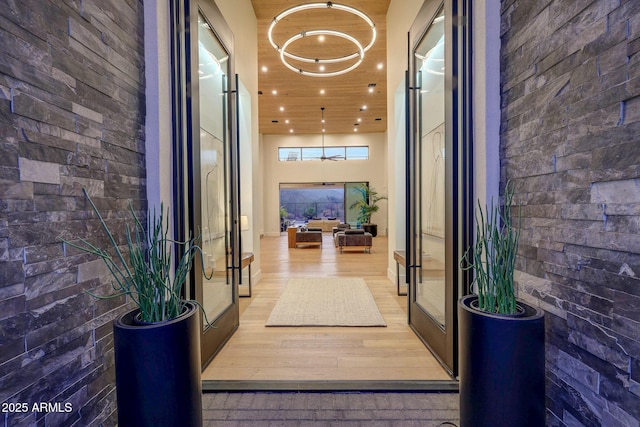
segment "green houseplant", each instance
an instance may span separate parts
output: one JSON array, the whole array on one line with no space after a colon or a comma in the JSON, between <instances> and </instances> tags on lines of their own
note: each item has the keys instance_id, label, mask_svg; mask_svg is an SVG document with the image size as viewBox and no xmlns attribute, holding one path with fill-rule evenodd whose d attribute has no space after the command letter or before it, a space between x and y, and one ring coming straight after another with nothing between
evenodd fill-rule
<instances>
[{"instance_id":1,"label":"green houseplant","mask_svg":"<svg viewBox=\"0 0 640 427\"><path fill-rule=\"evenodd\" d=\"M511 183L506 184L503 208L493 202L483 210L479 203L476 212L476 231L475 242L465 253L461 260L461 269L473 271L472 289L477 293L462 297L458 302L460 405L460 419L462 427L512 427L536 427L545 425L544 376L544 312L538 308L530 306L516 298L514 274L521 224L519 211L517 225L513 224L514 189Z\"/></svg>"},{"instance_id":2,"label":"green houseplant","mask_svg":"<svg viewBox=\"0 0 640 427\"><path fill-rule=\"evenodd\" d=\"M197 302L184 300L184 286L197 254L201 252L195 237L190 236L186 242L177 242L169 237L169 225L162 206L159 213L153 212L144 226L130 205L132 224L125 227L126 249L121 249L114 235L89 195L83 191L109 242L108 249L99 247L82 238L74 241L62 240L65 245L95 256L102 260L111 274L114 293L110 295L91 295L101 299L125 296L133 302L136 308L115 318L113 322L118 424L122 426L189 425L198 426L202 424L200 340L200 307ZM179 247L180 253L176 263L172 255L174 246Z\"/></svg>"},{"instance_id":3,"label":"green houseplant","mask_svg":"<svg viewBox=\"0 0 640 427\"><path fill-rule=\"evenodd\" d=\"M358 222L362 224L363 229L373 235L373 237L377 236L377 225L370 222L372 215L379 210L378 202L379 202L388 198L385 196L379 195L377 191L372 187L363 183L362 185L353 189L357 192L360 197L350 205L350 209L358 209Z\"/></svg>"},{"instance_id":4,"label":"green houseplant","mask_svg":"<svg viewBox=\"0 0 640 427\"><path fill-rule=\"evenodd\" d=\"M502 212L499 206L492 203L483 210L479 201L476 213L476 232L475 244L469 247L463 256L461 263L463 270L473 269L474 275L473 284L477 295L477 305L480 310L490 313L503 314L516 314L516 302L514 276L516 256L520 234L521 219L519 214L517 227L513 225L512 205L513 201L513 192L511 187L507 185Z\"/></svg>"},{"instance_id":5,"label":"green houseplant","mask_svg":"<svg viewBox=\"0 0 640 427\"><path fill-rule=\"evenodd\" d=\"M287 230L289 213L288 212L284 206L280 206L279 212L280 218L280 232L285 231Z\"/></svg>"},{"instance_id":6,"label":"green houseplant","mask_svg":"<svg viewBox=\"0 0 640 427\"><path fill-rule=\"evenodd\" d=\"M315 207L311 206L310 206L305 209L303 214L305 218L311 219L316 215L316 211Z\"/></svg>"}]
</instances>

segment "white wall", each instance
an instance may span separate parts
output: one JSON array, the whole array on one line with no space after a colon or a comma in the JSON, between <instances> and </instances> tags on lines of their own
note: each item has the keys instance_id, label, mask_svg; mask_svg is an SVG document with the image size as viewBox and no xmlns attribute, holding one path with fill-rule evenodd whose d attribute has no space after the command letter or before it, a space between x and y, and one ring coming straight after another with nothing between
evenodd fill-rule
<instances>
[{"instance_id":1,"label":"white wall","mask_svg":"<svg viewBox=\"0 0 640 427\"><path fill-rule=\"evenodd\" d=\"M368 181L373 188L381 195L388 195L385 172L387 164L385 148L385 134L379 133L363 133L361 134L336 134L325 135L325 146L369 146L369 160L335 161L302 161L282 162L278 160L278 147L294 147L317 146L321 145L321 135L263 135L263 148L262 153L264 164L264 217L265 235L275 236L279 235L280 220L279 215L279 183L316 182L347 182ZM387 213L387 200L380 202L380 210L372 216L372 221L378 225L378 234L385 235L388 226Z\"/></svg>"},{"instance_id":2,"label":"white wall","mask_svg":"<svg viewBox=\"0 0 640 427\"><path fill-rule=\"evenodd\" d=\"M407 66L407 34L422 5L424 0L391 0L387 14L387 86L389 90L387 97L387 155L388 159L387 166L388 186L393 190L389 192L389 224L394 224L389 229L389 243L388 276L395 282L396 266L393 256L393 250L404 250L406 244L405 231L406 227L405 216L406 209L405 186L405 119L406 115L405 100L405 73Z\"/></svg>"},{"instance_id":3,"label":"white wall","mask_svg":"<svg viewBox=\"0 0 640 427\"><path fill-rule=\"evenodd\" d=\"M166 206L170 206L172 201L172 174L165 172L172 170L172 158L171 141L172 131L170 119L172 115L171 106L170 61L170 39L168 2L144 2L145 47L146 113L145 124L146 170L147 197L150 210L159 209L160 203L164 202Z\"/></svg>"},{"instance_id":4,"label":"white wall","mask_svg":"<svg viewBox=\"0 0 640 427\"><path fill-rule=\"evenodd\" d=\"M497 201L499 192L500 168L499 157L500 99L500 62L499 58L500 48L500 0L481 0L473 3L473 21L474 25L473 40L473 119L474 127L473 131L474 145L474 190L476 198L480 200L482 205L489 203L492 197Z\"/></svg>"}]
</instances>

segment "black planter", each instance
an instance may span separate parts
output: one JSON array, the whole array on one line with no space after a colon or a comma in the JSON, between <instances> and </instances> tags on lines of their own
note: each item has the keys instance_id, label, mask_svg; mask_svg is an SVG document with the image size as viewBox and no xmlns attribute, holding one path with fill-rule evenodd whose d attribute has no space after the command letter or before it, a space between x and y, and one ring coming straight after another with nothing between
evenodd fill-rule
<instances>
[{"instance_id":1,"label":"black planter","mask_svg":"<svg viewBox=\"0 0 640 427\"><path fill-rule=\"evenodd\" d=\"M168 426L166 427L202 426L202 398L200 344L200 319L198 307L189 301L186 312L174 320L142 325L133 320L139 310L131 311L114 320L114 338L118 423L119 427Z\"/></svg>"},{"instance_id":2,"label":"black planter","mask_svg":"<svg viewBox=\"0 0 640 427\"><path fill-rule=\"evenodd\" d=\"M372 234L372 237L376 237L377 235L377 224L363 224L362 227L364 230L364 231Z\"/></svg>"},{"instance_id":3,"label":"black planter","mask_svg":"<svg viewBox=\"0 0 640 427\"><path fill-rule=\"evenodd\" d=\"M471 302L478 299L476 295L462 297L458 302L459 340L460 417L461 427L545 427L545 374L544 311L518 301L524 312L519 316L508 316L485 313L471 307Z\"/></svg>"}]
</instances>

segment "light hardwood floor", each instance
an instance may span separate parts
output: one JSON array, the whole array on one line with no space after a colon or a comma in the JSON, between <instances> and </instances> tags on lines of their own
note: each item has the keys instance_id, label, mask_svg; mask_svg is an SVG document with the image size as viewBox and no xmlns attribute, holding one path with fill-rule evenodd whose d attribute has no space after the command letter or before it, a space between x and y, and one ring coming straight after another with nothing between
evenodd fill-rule
<instances>
[{"instance_id":1,"label":"light hardwood floor","mask_svg":"<svg viewBox=\"0 0 640 427\"><path fill-rule=\"evenodd\" d=\"M381 236L374 238L372 253L348 252L341 254L333 245L330 233L324 233L322 249L316 247L287 249L287 235L261 238L262 280L253 285L253 297L240 299L240 327L225 346L204 371L202 376L203 380L234 381L306 381L311 380L338 381L447 380L451 379L407 324L406 297L397 296L395 284L387 278L387 238ZM364 277L388 326L386 327L265 327L265 322L290 277L323 277L343 276Z\"/></svg>"}]
</instances>

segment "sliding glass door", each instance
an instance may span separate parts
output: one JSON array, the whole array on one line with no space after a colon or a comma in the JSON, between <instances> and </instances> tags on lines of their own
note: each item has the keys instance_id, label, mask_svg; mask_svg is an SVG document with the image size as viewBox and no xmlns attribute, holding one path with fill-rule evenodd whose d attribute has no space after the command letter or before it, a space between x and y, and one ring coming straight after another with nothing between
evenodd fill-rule
<instances>
[{"instance_id":1,"label":"sliding glass door","mask_svg":"<svg viewBox=\"0 0 640 427\"><path fill-rule=\"evenodd\" d=\"M345 184L345 223L351 224L351 226L355 228L359 225L359 220L360 212L358 208L350 208L354 203L362 199L362 193L358 190L366 185L368 188L369 182L349 182Z\"/></svg>"},{"instance_id":2,"label":"sliding glass door","mask_svg":"<svg viewBox=\"0 0 640 427\"><path fill-rule=\"evenodd\" d=\"M438 1L426 1L411 34L411 59L409 99L410 113L408 153L409 186L408 209L409 214L408 231L409 321L411 326L452 375L457 372L457 334L456 303L461 287L462 279L458 266L460 251L469 237L464 225L466 218L464 212L468 207L469 192L465 184L470 172L466 167L469 157L466 148L469 143L467 136L465 70L464 65L465 47L462 27L452 22L465 23L463 1L442 2Z\"/></svg>"}]
</instances>

